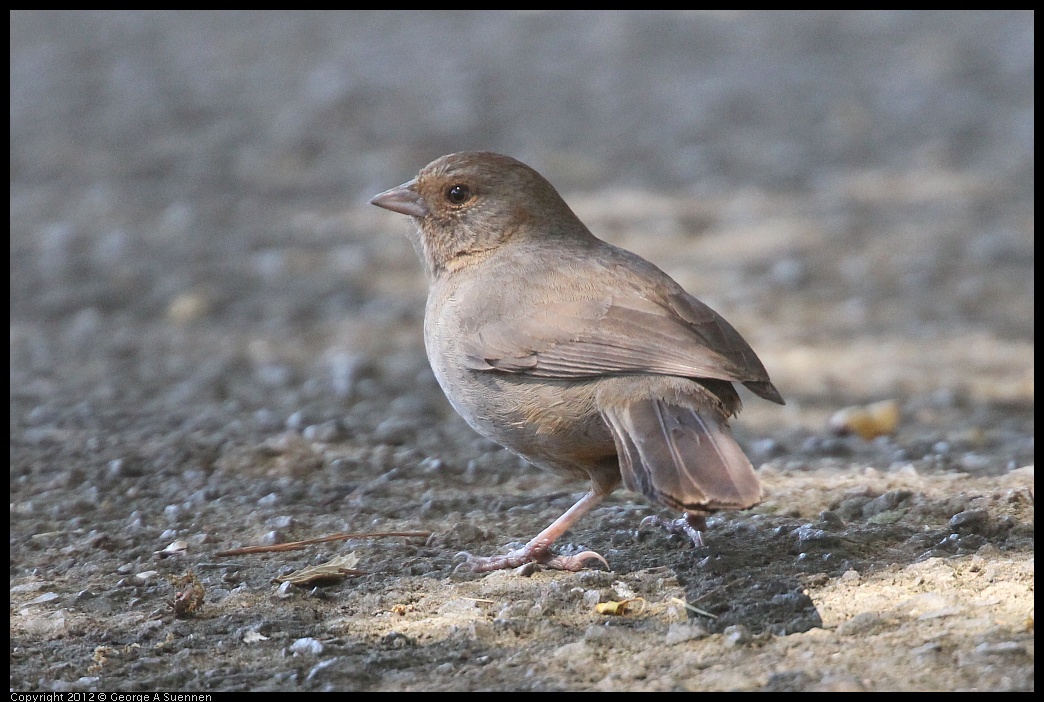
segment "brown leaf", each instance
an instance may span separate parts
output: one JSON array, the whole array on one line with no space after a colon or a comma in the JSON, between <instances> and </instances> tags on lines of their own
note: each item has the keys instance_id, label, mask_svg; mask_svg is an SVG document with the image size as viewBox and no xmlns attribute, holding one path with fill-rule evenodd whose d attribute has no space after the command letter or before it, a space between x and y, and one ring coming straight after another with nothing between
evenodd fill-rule
<instances>
[{"instance_id":1,"label":"brown leaf","mask_svg":"<svg viewBox=\"0 0 1044 702\"><path fill-rule=\"evenodd\" d=\"M643 598L639 597L618 601L611 601L599 603L595 606L595 611L600 614L615 616L621 616L626 614L630 611L632 603L641 602L642 606L639 612L644 610L646 602Z\"/></svg>"},{"instance_id":2,"label":"brown leaf","mask_svg":"<svg viewBox=\"0 0 1044 702\"><path fill-rule=\"evenodd\" d=\"M299 586L325 584L330 584L342 580L346 577L366 574L366 572L353 568L358 562L358 558L354 552L349 554L336 557L325 563L300 569L287 575L275 578L274 582L289 582L294 585Z\"/></svg>"},{"instance_id":3,"label":"brown leaf","mask_svg":"<svg viewBox=\"0 0 1044 702\"><path fill-rule=\"evenodd\" d=\"M201 609L205 599L205 589L193 571L189 570L185 575L171 579L171 583L177 588L182 588L176 591L174 600L167 605L173 610L175 618L183 619L195 616Z\"/></svg>"}]
</instances>

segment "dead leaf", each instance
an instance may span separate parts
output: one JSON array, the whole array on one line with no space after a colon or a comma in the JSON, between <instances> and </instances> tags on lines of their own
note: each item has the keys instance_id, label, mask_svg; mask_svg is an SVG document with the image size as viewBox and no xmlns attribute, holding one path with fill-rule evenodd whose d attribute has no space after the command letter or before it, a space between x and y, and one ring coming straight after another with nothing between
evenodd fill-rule
<instances>
[{"instance_id":1,"label":"dead leaf","mask_svg":"<svg viewBox=\"0 0 1044 702\"><path fill-rule=\"evenodd\" d=\"M632 603L641 602L641 608L639 612L644 611L646 603L645 598L637 597L619 601L611 601L599 603L595 606L595 611L600 614L615 616L621 616L626 614L630 611Z\"/></svg>"},{"instance_id":2,"label":"dead leaf","mask_svg":"<svg viewBox=\"0 0 1044 702\"><path fill-rule=\"evenodd\" d=\"M205 599L205 589L192 570L180 577L171 577L171 583L176 588L182 588L176 592L174 600L167 604L173 611L176 618L182 619L192 617L200 611Z\"/></svg>"},{"instance_id":3,"label":"dead leaf","mask_svg":"<svg viewBox=\"0 0 1044 702\"><path fill-rule=\"evenodd\" d=\"M364 575L366 571L357 570L353 568L358 562L358 556L353 552L349 554L338 556L325 563L300 569L287 575L275 578L274 582L287 582L297 586L327 584L341 581L346 577Z\"/></svg>"},{"instance_id":4,"label":"dead leaf","mask_svg":"<svg viewBox=\"0 0 1044 702\"><path fill-rule=\"evenodd\" d=\"M900 418L900 410L897 402L892 399L867 405L848 407L840 410L831 417L828 424L833 432L840 435L855 433L863 439L868 441L880 436L890 435L896 432Z\"/></svg>"},{"instance_id":5,"label":"dead leaf","mask_svg":"<svg viewBox=\"0 0 1044 702\"><path fill-rule=\"evenodd\" d=\"M188 549L188 542L183 540L177 540L161 550L154 552L155 556L160 559L176 555L181 555Z\"/></svg>"}]
</instances>

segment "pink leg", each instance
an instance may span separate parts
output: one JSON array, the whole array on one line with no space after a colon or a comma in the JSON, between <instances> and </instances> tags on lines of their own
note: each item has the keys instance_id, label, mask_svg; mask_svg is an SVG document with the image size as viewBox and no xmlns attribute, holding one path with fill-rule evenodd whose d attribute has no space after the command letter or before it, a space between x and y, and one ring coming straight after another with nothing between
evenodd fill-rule
<instances>
[{"instance_id":1,"label":"pink leg","mask_svg":"<svg viewBox=\"0 0 1044 702\"><path fill-rule=\"evenodd\" d=\"M486 572L517 567L532 562L539 563L549 568L572 571L582 570L584 561L593 559L600 561L608 568L608 563L599 553L587 551L571 556L557 556L551 553L550 546L581 518L601 502L607 494L592 490L586 494L562 515L521 548L501 556L477 557L467 553L461 553L466 559L462 566L476 572Z\"/></svg>"}]
</instances>

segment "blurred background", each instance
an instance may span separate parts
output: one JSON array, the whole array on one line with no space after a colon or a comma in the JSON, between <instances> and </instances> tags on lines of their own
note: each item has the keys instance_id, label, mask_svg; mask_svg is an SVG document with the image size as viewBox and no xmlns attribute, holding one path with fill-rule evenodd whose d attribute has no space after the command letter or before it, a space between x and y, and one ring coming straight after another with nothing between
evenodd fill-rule
<instances>
[{"instance_id":1,"label":"blurred background","mask_svg":"<svg viewBox=\"0 0 1044 702\"><path fill-rule=\"evenodd\" d=\"M366 205L369 196L406 180L439 154L468 149L501 151L529 163L552 181L596 234L650 258L732 321L750 340L787 396L800 402L937 393L999 403L1032 404L1034 32L1031 12L381 12L12 12L11 17L11 401L26 413L45 405L236 400L251 410L270 408L287 391L283 415L325 389L346 397L360 378L427 377L419 329L426 283L405 237L408 221Z\"/></svg>"},{"instance_id":2,"label":"blurred background","mask_svg":"<svg viewBox=\"0 0 1044 702\"><path fill-rule=\"evenodd\" d=\"M837 670L869 689L1031 689L1034 418L1034 14L1030 12L15 12L10 13L10 349L12 689L398 689L502 689L523 675L533 689L574 689L608 669L609 689L659 689L640 658L678 669L663 689L695 684L693 675L727 670L719 689L797 689ZM572 619L573 605L541 609L541 578L488 578L519 590L487 595L453 572L457 550L488 553L551 522L585 486L550 479L477 435L452 412L431 374L421 340L426 281L406 236L409 220L366 203L442 154L467 149L490 149L522 159L547 177L597 236L640 253L724 315L755 348L788 403L782 408L750 397L733 430L760 472L768 497L756 510L714 519L712 543L730 558L716 575L667 538L634 533L648 506L619 492L568 537L603 552L629 579L675 569L691 603L726 609L759 636L879 612L843 637L758 638L756 657L731 646L717 659L663 643L663 629L592 626L592 654L564 656L591 619ZM339 543L305 555L215 562L217 549L352 531L419 529L437 532L428 547L404 539L344 544L372 574L325 593L275 595L272 575L343 548ZM398 628L462 597L479 617L475 596L518 599L528 620L489 644L456 618L415 646ZM873 440L831 436L828 421L839 408L881 401L894 421ZM207 593L203 617L170 623L171 576L193 567ZM983 558L963 577L945 558L955 553ZM419 593L428 599L411 616L383 618ZM979 576L959 608L940 596ZM893 630L893 603L936 598L901 616ZM188 543L185 558L156 559L175 538ZM300 642L328 647L320 663L296 652ZM845 528L809 559L821 529ZM834 610L821 589L834 576L841 582Z\"/></svg>"}]
</instances>

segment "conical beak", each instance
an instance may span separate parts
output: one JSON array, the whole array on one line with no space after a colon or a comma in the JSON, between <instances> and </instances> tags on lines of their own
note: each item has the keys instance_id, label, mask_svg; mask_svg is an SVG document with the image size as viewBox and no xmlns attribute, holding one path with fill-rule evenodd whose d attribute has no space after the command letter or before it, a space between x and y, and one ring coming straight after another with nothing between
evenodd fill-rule
<instances>
[{"instance_id":1,"label":"conical beak","mask_svg":"<svg viewBox=\"0 0 1044 702\"><path fill-rule=\"evenodd\" d=\"M427 203L416 190L417 180L413 179L397 187L378 194L369 201L372 204L397 213L420 218L427 216L430 212Z\"/></svg>"}]
</instances>

